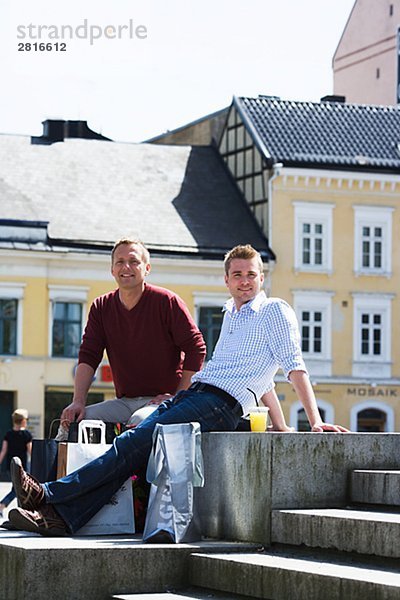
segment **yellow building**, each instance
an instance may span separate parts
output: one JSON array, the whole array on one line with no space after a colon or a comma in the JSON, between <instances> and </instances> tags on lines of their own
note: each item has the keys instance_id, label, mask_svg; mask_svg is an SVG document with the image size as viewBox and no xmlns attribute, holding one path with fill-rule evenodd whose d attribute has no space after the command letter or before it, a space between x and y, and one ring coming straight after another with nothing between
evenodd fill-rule
<instances>
[{"instance_id":1,"label":"yellow building","mask_svg":"<svg viewBox=\"0 0 400 600\"><path fill-rule=\"evenodd\" d=\"M224 285L222 260L225 252L237 243L250 242L260 249L267 262L271 255L265 239L215 149L115 143L103 140L51 138L52 122L45 122L46 142L22 136L0 136L0 434L9 428L11 411L18 407L28 408L30 415L30 428L37 437L46 433L51 420L59 416L62 407L70 402L81 334L91 302L97 296L115 288L110 271L110 251L115 240L125 235L131 235L145 242L152 256L152 270L149 281L177 292L185 301L203 331L210 350L217 334L221 317L220 309L228 296ZM113 397L114 391L106 356L91 387L91 401Z\"/></svg>"},{"instance_id":2,"label":"yellow building","mask_svg":"<svg viewBox=\"0 0 400 600\"><path fill-rule=\"evenodd\" d=\"M268 284L270 295L284 297L295 308L300 326L303 351L319 405L327 421L340 423L357 431L394 431L400 429L400 249L400 153L398 134L400 130L400 113L396 108L352 105L329 101L318 103L283 101L276 97L234 98L219 148L222 155L265 233L276 258L270 265ZM277 376L277 388L287 420L300 429L305 427L303 411L290 386Z\"/></svg>"}]
</instances>

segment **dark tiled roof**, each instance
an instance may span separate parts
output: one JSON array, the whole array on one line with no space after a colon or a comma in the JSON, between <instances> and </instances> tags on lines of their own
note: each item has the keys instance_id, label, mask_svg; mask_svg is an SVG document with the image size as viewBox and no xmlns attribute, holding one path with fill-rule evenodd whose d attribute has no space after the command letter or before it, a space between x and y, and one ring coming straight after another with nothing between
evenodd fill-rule
<instances>
[{"instance_id":1,"label":"dark tiled roof","mask_svg":"<svg viewBox=\"0 0 400 600\"><path fill-rule=\"evenodd\" d=\"M29 137L0 135L0 219L48 222L48 234L55 244L65 243L70 246L111 244L122 235L135 235L144 241L150 249L156 249L161 253L172 253L220 257L226 250L239 243L251 243L267 256L271 256L266 240L216 150L212 147L162 146L147 144L129 144L90 140L70 139L50 145L31 144Z\"/></svg>"},{"instance_id":2,"label":"dark tiled roof","mask_svg":"<svg viewBox=\"0 0 400 600\"><path fill-rule=\"evenodd\" d=\"M287 101L271 97L261 97L255 98L240 97L234 99L234 103L258 146L269 163L282 162L288 166L306 166L390 171L400 172L400 111L399 107L348 104L337 102L322 102L318 103Z\"/></svg>"}]
</instances>

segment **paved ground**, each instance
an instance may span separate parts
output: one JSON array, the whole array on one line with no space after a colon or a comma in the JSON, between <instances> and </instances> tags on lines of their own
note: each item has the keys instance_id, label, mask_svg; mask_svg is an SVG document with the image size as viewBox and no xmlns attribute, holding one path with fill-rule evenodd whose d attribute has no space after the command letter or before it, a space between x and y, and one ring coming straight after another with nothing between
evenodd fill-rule
<instances>
[{"instance_id":1,"label":"paved ground","mask_svg":"<svg viewBox=\"0 0 400 600\"><path fill-rule=\"evenodd\" d=\"M11 483L9 482L0 482L0 499L1 499L10 491L11 487ZM0 517L0 524L4 520L6 520L7 516L8 510L17 506L17 502L15 499L7 508L4 512L2 517Z\"/></svg>"}]
</instances>

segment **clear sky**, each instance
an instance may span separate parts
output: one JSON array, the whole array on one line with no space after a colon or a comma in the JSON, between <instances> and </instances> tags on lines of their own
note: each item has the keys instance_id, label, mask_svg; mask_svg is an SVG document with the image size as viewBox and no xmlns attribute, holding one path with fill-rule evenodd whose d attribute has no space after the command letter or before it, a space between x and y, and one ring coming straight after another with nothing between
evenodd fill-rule
<instances>
[{"instance_id":1,"label":"clear sky","mask_svg":"<svg viewBox=\"0 0 400 600\"><path fill-rule=\"evenodd\" d=\"M285 99L316 101L333 91L331 62L333 55L353 6L354 0L201 0L113 0L66 0L0 0L0 58L1 64L0 133L42 135L42 120L49 118L88 120L90 127L117 141L140 141L184 124L229 105L233 95L275 95ZM51 43L52 51L34 49L40 43ZM26 43L31 43L31 50L27 52ZM59 50L63 42L67 50Z\"/></svg>"}]
</instances>

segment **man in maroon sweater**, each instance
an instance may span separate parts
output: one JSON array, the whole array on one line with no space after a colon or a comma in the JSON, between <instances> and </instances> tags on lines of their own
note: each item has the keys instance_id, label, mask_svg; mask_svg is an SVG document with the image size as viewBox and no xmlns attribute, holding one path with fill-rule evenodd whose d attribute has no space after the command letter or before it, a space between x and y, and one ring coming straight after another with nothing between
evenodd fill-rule
<instances>
[{"instance_id":1,"label":"man in maroon sweater","mask_svg":"<svg viewBox=\"0 0 400 600\"><path fill-rule=\"evenodd\" d=\"M118 289L95 299L90 310L79 353L78 366L76 370L73 400L62 412L60 429L56 439L65 439L67 426L71 422L85 418L116 422L126 422L136 410L149 403L156 404L190 386L192 375L201 368L205 355L205 343L184 302L173 292L146 283L145 279L150 271L150 259L148 251L140 241L125 238L116 242L112 251L112 261L111 272L117 283ZM116 398L86 407L87 395L95 372L103 357L104 350L106 350L113 376Z\"/></svg>"}]
</instances>

